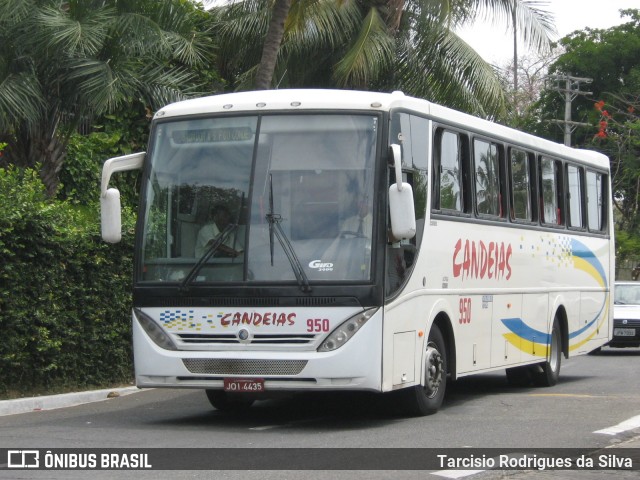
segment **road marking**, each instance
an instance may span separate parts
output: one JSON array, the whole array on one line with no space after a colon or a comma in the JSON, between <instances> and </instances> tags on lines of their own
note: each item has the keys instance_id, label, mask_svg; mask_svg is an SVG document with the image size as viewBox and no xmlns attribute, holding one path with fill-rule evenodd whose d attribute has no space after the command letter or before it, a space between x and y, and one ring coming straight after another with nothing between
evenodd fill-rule
<instances>
[{"instance_id":1,"label":"road marking","mask_svg":"<svg viewBox=\"0 0 640 480\"><path fill-rule=\"evenodd\" d=\"M447 478L456 479L461 478L479 473L484 472L484 470L446 470L442 471L437 471L431 472L432 474Z\"/></svg>"},{"instance_id":2,"label":"road marking","mask_svg":"<svg viewBox=\"0 0 640 480\"><path fill-rule=\"evenodd\" d=\"M614 435L630 430L640 427L640 415L638 415L622 422L614 426L593 432L594 433L609 435Z\"/></svg>"},{"instance_id":3,"label":"road marking","mask_svg":"<svg viewBox=\"0 0 640 480\"><path fill-rule=\"evenodd\" d=\"M550 393L548 394L531 394L528 396L541 397L564 397L569 398L573 397L578 398L601 398L603 397L598 395L580 394L572 394Z\"/></svg>"}]
</instances>

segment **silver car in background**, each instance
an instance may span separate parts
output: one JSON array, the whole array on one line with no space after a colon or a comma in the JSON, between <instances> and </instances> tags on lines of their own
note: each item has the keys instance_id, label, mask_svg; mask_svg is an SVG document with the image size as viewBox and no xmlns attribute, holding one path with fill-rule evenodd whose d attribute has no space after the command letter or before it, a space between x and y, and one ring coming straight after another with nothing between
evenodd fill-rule
<instances>
[{"instance_id":1,"label":"silver car in background","mask_svg":"<svg viewBox=\"0 0 640 480\"><path fill-rule=\"evenodd\" d=\"M615 282L614 307L614 324L612 340L609 342L609 346L618 348L627 347L636 347L640 346L640 282Z\"/></svg>"}]
</instances>

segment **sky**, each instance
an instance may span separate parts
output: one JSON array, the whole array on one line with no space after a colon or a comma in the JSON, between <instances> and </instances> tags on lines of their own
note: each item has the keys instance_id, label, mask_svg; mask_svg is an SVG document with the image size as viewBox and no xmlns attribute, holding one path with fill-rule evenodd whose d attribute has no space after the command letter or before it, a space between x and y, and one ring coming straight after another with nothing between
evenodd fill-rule
<instances>
[{"instance_id":1,"label":"sky","mask_svg":"<svg viewBox=\"0 0 640 480\"><path fill-rule=\"evenodd\" d=\"M576 30L582 30L586 27L604 29L629 21L620 17L619 10L633 8L640 9L639 0L550 0L544 9L553 13L558 34L557 40ZM468 43L487 61L500 66L509 62L513 55L512 34L504 27L498 27L487 21L478 23L457 33ZM522 42L519 40L519 56L524 53Z\"/></svg>"}]
</instances>

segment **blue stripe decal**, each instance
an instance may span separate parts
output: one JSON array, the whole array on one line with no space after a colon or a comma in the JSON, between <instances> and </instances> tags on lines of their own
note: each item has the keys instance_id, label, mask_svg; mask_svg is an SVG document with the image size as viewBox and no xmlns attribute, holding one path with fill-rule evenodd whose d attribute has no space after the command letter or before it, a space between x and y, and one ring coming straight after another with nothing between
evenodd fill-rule
<instances>
[{"instance_id":1,"label":"blue stripe decal","mask_svg":"<svg viewBox=\"0 0 640 480\"><path fill-rule=\"evenodd\" d=\"M596 270L601 277L605 286L608 285L606 273L602 265L591 250L585 245L577 240L572 239L572 255L583 259L591 264Z\"/></svg>"},{"instance_id":2,"label":"blue stripe decal","mask_svg":"<svg viewBox=\"0 0 640 480\"><path fill-rule=\"evenodd\" d=\"M503 324L512 332L524 339L533 342L543 344L550 344L550 334L536 330L526 325L522 319L518 318L508 318L506 319L502 319Z\"/></svg>"},{"instance_id":3,"label":"blue stripe decal","mask_svg":"<svg viewBox=\"0 0 640 480\"><path fill-rule=\"evenodd\" d=\"M520 318L507 318L501 320L508 329L522 339L542 344L549 344L551 335L541 331L536 330L530 327ZM604 286L608 287L607 276L605 271L601 263L587 246L578 240L571 239L571 255L581 259L589 263L601 278ZM600 309L594 318L581 328L569 334L570 339L577 337L593 327L601 316L607 304L607 293L605 292L605 299Z\"/></svg>"}]
</instances>

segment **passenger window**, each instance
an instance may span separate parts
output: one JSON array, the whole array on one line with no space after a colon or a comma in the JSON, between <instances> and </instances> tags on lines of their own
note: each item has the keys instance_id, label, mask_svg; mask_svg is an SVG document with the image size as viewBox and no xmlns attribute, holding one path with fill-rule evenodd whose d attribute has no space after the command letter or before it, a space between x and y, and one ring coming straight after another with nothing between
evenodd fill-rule
<instances>
[{"instance_id":1,"label":"passenger window","mask_svg":"<svg viewBox=\"0 0 640 480\"><path fill-rule=\"evenodd\" d=\"M439 194L437 198L438 202L437 209L441 209L452 210L461 212L463 210L462 193L462 151L460 138L459 134L448 131L443 131L439 139L439 181L438 190Z\"/></svg>"},{"instance_id":2,"label":"passenger window","mask_svg":"<svg viewBox=\"0 0 640 480\"><path fill-rule=\"evenodd\" d=\"M606 198L604 194L605 176L597 172L587 171L586 175L587 197L587 214L589 230L596 231L606 231L606 218L604 214Z\"/></svg>"},{"instance_id":3,"label":"passenger window","mask_svg":"<svg viewBox=\"0 0 640 480\"><path fill-rule=\"evenodd\" d=\"M502 196L500 190L499 165L499 157L497 145L489 142L475 139L474 142L474 163L476 203L476 209L478 214L489 215L498 217L502 216Z\"/></svg>"},{"instance_id":4,"label":"passenger window","mask_svg":"<svg viewBox=\"0 0 640 480\"><path fill-rule=\"evenodd\" d=\"M559 169L557 166L557 162L551 159L543 157L540 162L541 194L541 219L544 224L551 225L562 225L562 219L559 198L559 192L560 182L558 181L559 173Z\"/></svg>"},{"instance_id":5,"label":"passenger window","mask_svg":"<svg viewBox=\"0 0 640 480\"><path fill-rule=\"evenodd\" d=\"M532 221L531 194L530 167L530 160L528 154L523 151L515 149L511 149L510 153L511 171L512 205L511 218L517 220Z\"/></svg>"},{"instance_id":6,"label":"passenger window","mask_svg":"<svg viewBox=\"0 0 640 480\"><path fill-rule=\"evenodd\" d=\"M584 228L583 217L583 203L582 199L583 195L582 178L582 168L568 164L567 169L568 195L569 193L568 204L568 218L570 227L580 228Z\"/></svg>"}]
</instances>

